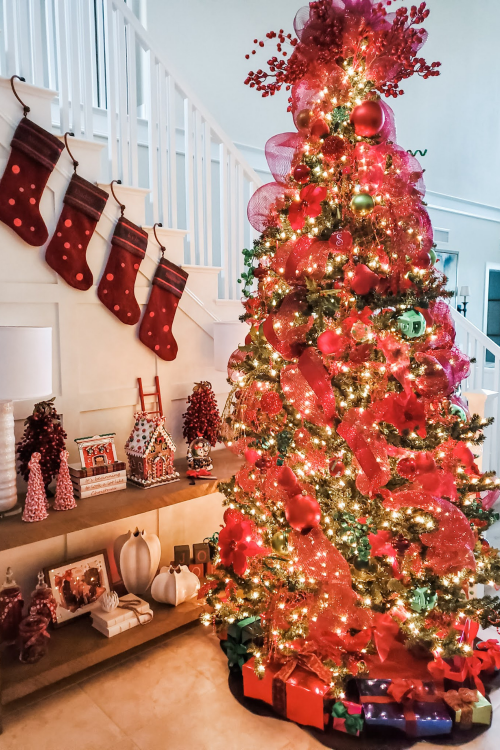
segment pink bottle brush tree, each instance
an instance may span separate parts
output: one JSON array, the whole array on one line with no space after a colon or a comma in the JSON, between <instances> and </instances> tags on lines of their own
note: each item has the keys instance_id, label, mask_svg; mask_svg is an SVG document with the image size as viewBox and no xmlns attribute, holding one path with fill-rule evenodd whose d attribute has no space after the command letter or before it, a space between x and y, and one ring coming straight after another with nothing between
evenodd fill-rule
<instances>
[{"instance_id":1,"label":"pink bottle brush tree","mask_svg":"<svg viewBox=\"0 0 500 750\"><path fill-rule=\"evenodd\" d=\"M74 496L73 486L70 477L68 463L68 458L69 454L67 450L62 450L60 454L60 467L57 480L55 500L53 506L55 510L68 510L76 508L76 502Z\"/></svg>"},{"instance_id":2,"label":"pink bottle brush tree","mask_svg":"<svg viewBox=\"0 0 500 750\"><path fill-rule=\"evenodd\" d=\"M23 515L23 521L28 522L35 522L43 520L48 517L47 506L47 499L40 464L41 454L35 451L32 455L28 465L29 473L27 493Z\"/></svg>"}]
</instances>

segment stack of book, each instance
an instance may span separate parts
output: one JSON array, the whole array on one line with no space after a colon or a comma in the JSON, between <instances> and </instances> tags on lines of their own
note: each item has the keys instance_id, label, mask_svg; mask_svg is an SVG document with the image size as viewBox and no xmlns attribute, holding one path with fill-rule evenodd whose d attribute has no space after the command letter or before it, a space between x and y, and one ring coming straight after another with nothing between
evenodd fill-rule
<instances>
[{"instance_id":1,"label":"stack of book","mask_svg":"<svg viewBox=\"0 0 500 750\"><path fill-rule=\"evenodd\" d=\"M108 637L112 637L120 633L137 626L147 624L153 617L153 613L147 602L132 594L128 594L120 599L120 603L126 605L128 601L134 609L119 607L110 612L106 612L102 607L98 606L91 611L92 624L99 632Z\"/></svg>"},{"instance_id":2,"label":"stack of book","mask_svg":"<svg viewBox=\"0 0 500 750\"><path fill-rule=\"evenodd\" d=\"M124 489L126 488L126 466L125 462L118 461L104 465L85 468L81 468L81 464L74 464L69 466L69 470L74 490L75 498L80 499L91 497Z\"/></svg>"}]
</instances>

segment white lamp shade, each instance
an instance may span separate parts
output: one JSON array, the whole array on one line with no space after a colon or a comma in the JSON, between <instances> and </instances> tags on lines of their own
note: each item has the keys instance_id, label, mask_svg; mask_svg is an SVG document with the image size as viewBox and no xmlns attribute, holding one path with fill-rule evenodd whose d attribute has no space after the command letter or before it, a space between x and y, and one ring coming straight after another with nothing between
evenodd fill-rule
<instances>
[{"instance_id":1,"label":"white lamp shade","mask_svg":"<svg viewBox=\"0 0 500 750\"><path fill-rule=\"evenodd\" d=\"M229 359L231 355L239 346L243 344L248 331L248 325L239 321L214 322L214 366L217 371L226 372Z\"/></svg>"},{"instance_id":2,"label":"white lamp shade","mask_svg":"<svg viewBox=\"0 0 500 750\"><path fill-rule=\"evenodd\" d=\"M0 326L0 401L34 399L50 396L52 392L52 328L22 327L6 327Z\"/></svg>"},{"instance_id":3,"label":"white lamp shade","mask_svg":"<svg viewBox=\"0 0 500 750\"><path fill-rule=\"evenodd\" d=\"M470 291L469 286L462 286L460 290L460 296L470 296Z\"/></svg>"}]
</instances>

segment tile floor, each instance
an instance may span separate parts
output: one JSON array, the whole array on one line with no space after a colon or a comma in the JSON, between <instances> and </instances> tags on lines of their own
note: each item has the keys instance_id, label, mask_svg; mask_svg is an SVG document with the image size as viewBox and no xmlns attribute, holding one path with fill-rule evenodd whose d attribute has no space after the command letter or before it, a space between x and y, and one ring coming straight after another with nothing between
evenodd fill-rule
<instances>
[{"instance_id":1,"label":"tile floor","mask_svg":"<svg viewBox=\"0 0 500 750\"><path fill-rule=\"evenodd\" d=\"M322 750L322 746L296 725L271 718L253 715L235 700L228 689L226 661L217 640L208 629L198 626L122 664L6 717L4 733L0 738L0 750ZM463 747L469 750L498 750L500 744L496 731L500 732L500 690L492 697L495 712L494 726L485 734ZM414 750L430 750L441 746L418 742Z\"/></svg>"}]
</instances>

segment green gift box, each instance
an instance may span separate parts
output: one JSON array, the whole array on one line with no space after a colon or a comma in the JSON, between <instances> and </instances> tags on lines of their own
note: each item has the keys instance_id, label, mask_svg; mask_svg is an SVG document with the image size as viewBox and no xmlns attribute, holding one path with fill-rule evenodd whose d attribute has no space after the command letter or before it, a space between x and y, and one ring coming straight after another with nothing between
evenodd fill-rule
<instances>
[{"instance_id":1,"label":"green gift box","mask_svg":"<svg viewBox=\"0 0 500 750\"><path fill-rule=\"evenodd\" d=\"M227 639L221 641L221 647L228 659L228 664L230 668L235 668L240 670L252 654L248 652L248 647L262 639L262 630L259 616L252 616L231 624L227 630Z\"/></svg>"}]
</instances>

